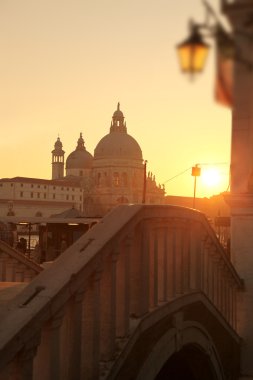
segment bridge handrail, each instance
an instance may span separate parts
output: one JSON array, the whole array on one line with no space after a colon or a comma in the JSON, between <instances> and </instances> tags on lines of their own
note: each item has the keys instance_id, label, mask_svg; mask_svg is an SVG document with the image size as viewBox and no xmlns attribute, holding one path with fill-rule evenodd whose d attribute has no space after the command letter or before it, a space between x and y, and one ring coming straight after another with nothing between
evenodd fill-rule
<instances>
[{"instance_id":1,"label":"bridge handrail","mask_svg":"<svg viewBox=\"0 0 253 380\"><path fill-rule=\"evenodd\" d=\"M112 360L115 350L115 336L126 337L130 333L129 316L140 317L162 302L167 302L183 294L190 293L198 289L206 293L230 325L236 330L236 294L242 287L242 283L204 215L194 210L175 206L137 205L124 205L115 209L110 213L68 249L47 269L42 272L8 305L8 309L1 314L0 336L0 378L11 379L16 370L22 373L21 379L31 379L68 378L59 374L68 373L71 379L84 378L83 372L88 379L98 378L100 361ZM215 266L223 269L217 272L218 289L221 293L216 292L208 271ZM191 265L188 271L186 264L187 259ZM166 284L161 286L160 276ZM184 269L189 272L182 275ZM69 344L60 345L60 341ZM169 265L169 259L174 267ZM223 298L226 293L228 298Z\"/></svg>"}]
</instances>

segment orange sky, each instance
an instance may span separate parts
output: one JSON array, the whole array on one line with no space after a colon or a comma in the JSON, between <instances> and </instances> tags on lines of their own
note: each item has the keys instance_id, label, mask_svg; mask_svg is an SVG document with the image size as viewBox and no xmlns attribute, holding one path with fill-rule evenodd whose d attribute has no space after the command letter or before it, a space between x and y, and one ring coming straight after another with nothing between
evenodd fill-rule
<instances>
[{"instance_id":1,"label":"orange sky","mask_svg":"<svg viewBox=\"0 0 253 380\"><path fill-rule=\"evenodd\" d=\"M196 196L207 196L227 190L230 152L231 112L213 102L214 75L214 53L210 54L205 73L193 82L180 73L174 46L186 37L188 20L192 17L201 22L204 18L204 10L200 0L90 0L45 0L41 1L27 0L1 0L0 5L0 44L1 48L0 73L0 112L1 134L0 147L1 177L25 176L30 177L51 178L51 151L59 133L66 155L75 149L79 133L83 132L86 148L93 154L96 144L109 130L111 118L119 100L126 119L128 131L140 144L144 159L148 160L148 170L154 173L159 183L166 183L167 194L193 195L193 180L190 170L171 181L166 181L200 162L203 170L215 163L222 179L218 187L206 187L199 178ZM212 0L213 6L218 9L218 0Z\"/></svg>"}]
</instances>

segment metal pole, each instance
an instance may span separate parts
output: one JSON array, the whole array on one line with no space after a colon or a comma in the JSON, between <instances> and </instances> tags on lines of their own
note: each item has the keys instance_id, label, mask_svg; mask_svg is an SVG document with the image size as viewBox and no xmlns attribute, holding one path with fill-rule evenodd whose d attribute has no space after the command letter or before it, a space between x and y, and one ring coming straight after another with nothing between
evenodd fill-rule
<instances>
[{"instance_id":1,"label":"metal pole","mask_svg":"<svg viewBox=\"0 0 253 380\"><path fill-rule=\"evenodd\" d=\"M197 176L195 176L194 179L194 190L193 205L194 210L195 209L196 195L196 188Z\"/></svg>"},{"instance_id":2,"label":"metal pole","mask_svg":"<svg viewBox=\"0 0 253 380\"><path fill-rule=\"evenodd\" d=\"M144 160L144 170L143 185L143 191L142 204L145 204L146 202L146 174L147 164L147 160Z\"/></svg>"},{"instance_id":3,"label":"metal pole","mask_svg":"<svg viewBox=\"0 0 253 380\"><path fill-rule=\"evenodd\" d=\"M31 242L31 223L29 223L28 226L28 258L30 259Z\"/></svg>"},{"instance_id":4,"label":"metal pole","mask_svg":"<svg viewBox=\"0 0 253 380\"><path fill-rule=\"evenodd\" d=\"M193 204L193 208L195 208L196 198L196 191L197 177L199 177L201 173L201 167L200 169L197 163L193 168L192 166L192 176L194 176L194 189Z\"/></svg>"}]
</instances>

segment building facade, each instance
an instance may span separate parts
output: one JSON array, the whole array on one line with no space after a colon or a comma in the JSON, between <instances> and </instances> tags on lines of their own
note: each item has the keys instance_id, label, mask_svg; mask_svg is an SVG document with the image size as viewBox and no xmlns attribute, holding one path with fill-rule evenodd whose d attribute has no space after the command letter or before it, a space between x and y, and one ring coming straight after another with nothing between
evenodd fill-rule
<instances>
[{"instance_id":1,"label":"building facade","mask_svg":"<svg viewBox=\"0 0 253 380\"><path fill-rule=\"evenodd\" d=\"M19 216L48 216L62 212L72 207L82 212L84 216L103 216L118 204L127 203L144 203L163 204L165 197L164 187L156 184L155 176L151 173L146 174L146 161L143 160L142 151L137 141L127 133L125 118L118 102L117 109L113 114L109 132L98 143L94 150L94 156L86 150L83 137L81 132L77 144L76 149L68 155L65 166L65 153L59 136L52 151L52 180L18 177L0 179L0 216L12 215Z\"/></svg>"}]
</instances>

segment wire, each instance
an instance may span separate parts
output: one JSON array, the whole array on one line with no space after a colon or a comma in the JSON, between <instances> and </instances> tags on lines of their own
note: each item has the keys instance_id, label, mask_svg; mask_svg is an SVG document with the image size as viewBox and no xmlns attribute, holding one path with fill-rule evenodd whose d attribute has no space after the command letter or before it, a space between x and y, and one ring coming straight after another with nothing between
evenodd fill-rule
<instances>
[{"instance_id":1,"label":"wire","mask_svg":"<svg viewBox=\"0 0 253 380\"><path fill-rule=\"evenodd\" d=\"M192 169L192 166L188 168L176 175L163 182L163 184L165 184L170 181L171 181L176 178L182 175L191 169ZM200 163L195 165L209 165L213 166L218 165L228 165L228 163L226 162L221 162L217 163Z\"/></svg>"},{"instance_id":2,"label":"wire","mask_svg":"<svg viewBox=\"0 0 253 380\"><path fill-rule=\"evenodd\" d=\"M164 184L170 181L171 181L176 178L190 170L192 167L190 167L186 169L182 172L181 172L178 174L170 178L163 183Z\"/></svg>"}]
</instances>

